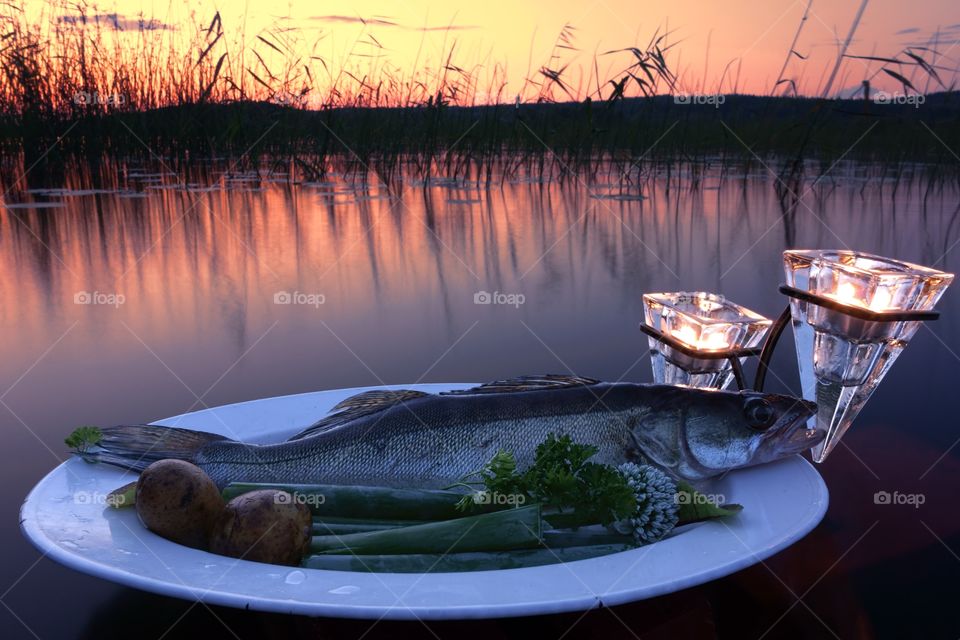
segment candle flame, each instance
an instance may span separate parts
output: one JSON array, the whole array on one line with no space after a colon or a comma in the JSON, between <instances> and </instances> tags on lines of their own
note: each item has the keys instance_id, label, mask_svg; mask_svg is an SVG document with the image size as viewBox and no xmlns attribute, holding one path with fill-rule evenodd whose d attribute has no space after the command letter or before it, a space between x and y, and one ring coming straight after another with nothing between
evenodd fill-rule
<instances>
[{"instance_id":1,"label":"candle flame","mask_svg":"<svg viewBox=\"0 0 960 640\"><path fill-rule=\"evenodd\" d=\"M892 300L892 296L888 289L884 288L877 288L871 301L870 305L871 309L878 310L884 310L889 308Z\"/></svg>"},{"instance_id":2,"label":"candle flame","mask_svg":"<svg viewBox=\"0 0 960 640\"><path fill-rule=\"evenodd\" d=\"M724 335L719 333L712 333L698 338L696 331L689 325L685 325L672 331L674 337L695 349L702 350L719 350L728 348L729 344Z\"/></svg>"},{"instance_id":3,"label":"candle flame","mask_svg":"<svg viewBox=\"0 0 960 640\"><path fill-rule=\"evenodd\" d=\"M690 325L683 325L681 328L672 330L675 338L693 347L697 346L698 339L695 331Z\"/></svg>"},{"instance_id":4,"label":"candle flame","mask_svg":"<svg viewBox=\"0 0 960 640\"><path fill-rule=\"evenodd\" d=\"M837 288L836 295L842 302L854 303L858 302L856 286L849 282L842 282Z\"/></svg>"},{"instance_id":5,"label":"candle flame","mask_svg":"<svg viewBox=\"0 0 960 640\"><path fill-rule=\"evenodd\" d=\"M872 297L866 305L858 295L858 289L853 283L847 282L842 282L837 286L835 297L841 302L871 309L877 311L887 310L891 308L893 296L887 288L876 288Z\"/></svg>"},{"instance_id":6,"label":"candle flame","mask_svg":"<svg viewBox=\"0 0 960 640\"><path fill-rule=\"evenodd\" d=\"M718 333L713 333L701 339L701 348L718 350L727 348L730 345L723 335Z\"/></svg>"}]
</instances>

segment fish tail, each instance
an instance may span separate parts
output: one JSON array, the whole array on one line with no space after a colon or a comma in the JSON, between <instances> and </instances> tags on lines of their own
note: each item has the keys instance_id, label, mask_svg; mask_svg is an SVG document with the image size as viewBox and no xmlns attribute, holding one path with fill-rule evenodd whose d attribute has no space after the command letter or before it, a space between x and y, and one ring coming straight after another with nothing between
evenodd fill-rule
<instances>
[{"instance_id":1,"label":"fish tail","mask_svg":"<svg viewBox=\"0 0 960 640\"><path fill-rule=\"evenodd\" d=\"M229 439L216 434L180 428L150 425L120 425L101 429L102 436L95 446L76 453L87 462L103 463L134 471L141 471L155 461L172 458L194 463L197 454L203 447L210 443Z\"/></svg>"}]
</instances>

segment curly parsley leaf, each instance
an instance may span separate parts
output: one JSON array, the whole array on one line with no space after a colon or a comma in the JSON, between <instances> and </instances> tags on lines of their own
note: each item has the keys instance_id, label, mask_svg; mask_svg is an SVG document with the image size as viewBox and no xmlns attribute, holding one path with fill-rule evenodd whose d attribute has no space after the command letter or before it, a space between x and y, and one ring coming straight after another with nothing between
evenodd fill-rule
<instances>
[{"instance_id":1,"label":"curly parsley leaf","mask_svg":"<svg viewBox=\"0 0 960 640\"><path fill-rule=\"evenodd\" d=\"M491 496L513 496L508 504L525 504L530 497L523 483L523 478L517 471L516 459L512 453L501 450L479 471L468 475L460 482L464 485L482 484L485 489L476 490L466 495L457 503L456 508L461 511L469 511L481 506L490 504ZM467 482L471 476L479 476L479 482ZM522 495L522 500L516 497Z\"/></svg>"},{"instance_id":2,"label":"curly parsley leaf","mask_svg":"<svg viewBox=\"0 0 960 640\"><path fill-rule=\"evenodd\" d=\"M552 514L550 522L563 523L567 526L579 526L585 524L607 524L630 516L636 508L636 497L623 475L612 466L588 462L599 451L596 446L576 443L568 435L558 436L551 434L536 448L534 463L523 472L518 472L515 458L510 452L499 451L480 471L470 475L479 477L485 489L465 496L456 507L464 511L489 503L490 496L523 496L523 504L538 502Z\"/></svg>"},{"instance_id":3,"label":"curly parsley leaf","mask_svg":"<svg viewBox=\"0 0 960 640\"><path fill-rule=\"evenodd\" d=\"M73 431L64 441L67 446L73 451L77 453L85 453L90 447L99 443L102 438L102 432L97 426L81 426Z\"/></svg>"}]
</instances>

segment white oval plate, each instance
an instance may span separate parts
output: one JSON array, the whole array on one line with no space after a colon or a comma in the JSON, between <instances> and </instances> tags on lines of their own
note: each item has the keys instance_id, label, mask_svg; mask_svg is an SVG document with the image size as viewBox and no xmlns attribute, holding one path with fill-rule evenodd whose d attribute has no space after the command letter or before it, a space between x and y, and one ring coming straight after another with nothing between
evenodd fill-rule
<instances>
[{"instance_id":1,"label":"white oval plate","mask_svg":"<svg viewBox=\"0 0 960 640\"><path fill-rule=\"evenodd\" d=\"M800 456L728 474L711 490L745 506L743 513L727 520L692 525L653 545L599 558L542 567L466 573L378 574L297 569L232 559L174 544L144 529L131 509L111 510L103 503L108 492L135 478L117 469L72 459L55 468L32 489L21 510L21 528L34 545L47 556L73 569L143 590L213 604L292 614L356 618L415 619L482 618L556 613L615 605L665 594L723 577L760 561L796 542L820 522L828 505L828 489L815 469ZM209 431L248 441L266 442L284 439L323 415L340 400L372 387L326 391L258 400L209 409L164 420L159 423ZM413 387L430 392L473 386L461 384L426 384Z\"/></svg>"}]
</instances>

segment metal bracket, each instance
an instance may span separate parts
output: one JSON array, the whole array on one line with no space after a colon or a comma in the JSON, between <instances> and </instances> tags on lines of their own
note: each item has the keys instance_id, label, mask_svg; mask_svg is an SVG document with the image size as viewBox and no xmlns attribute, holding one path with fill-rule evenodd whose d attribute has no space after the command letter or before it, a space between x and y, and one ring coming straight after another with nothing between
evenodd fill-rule
<instances>
[{"instance_id":1,"label":"metal bracket","mask_svg":"<svg viewBox=\"0 0 960 640\"><path fill-rule=\"evenodd\" d=\"M639 327L643 333L691 358L706 359L726 359L730 362L739 390L747 390L740 358L755 356L760 356L752 390L762 391L773 353L786 326L792 317L791 306L788 305L769 329L762 347L758 348L750 348L700 351L641 322ZM928 311L906 310L876 311L842 303L834 299L785 285L778 287L781 293L791 298L840 312L859 319L875 322L931 321L939 318L940 312L933 310Z\"/></svg>"},{"instance_id":2,"label":"metal bracket","mask_svg":"<svg viewBox=\"0 0 960 640\"><path fill-rule=\"evenodd\" d=\"M931 321L939 318L940 312L933 310L927 311L909 310L876 311L852 305L846 305L834 299L782 284L778 289L781 293L791 298L840 312L859 319L875 322ZM753 387L755 391L762 391L772 355L786 325L792 316L789 303L768 332L760 357Z\"/></svg>"},{"instance_id":3,"label":"metal bracket","mask_svg":"<svg viewBox=\"0 0 960 640\"><path fill-rule=\"evenodd\" d=\"M726 349L705 351L698 350L679 340L641 322L639 327L643 333L691 358L710 360L715 359L726 359L730 362L739 390L745 390L746 384L744 373L739 358L755 356L761 354L761 348Z\"/></svg>"}]
</instances>

